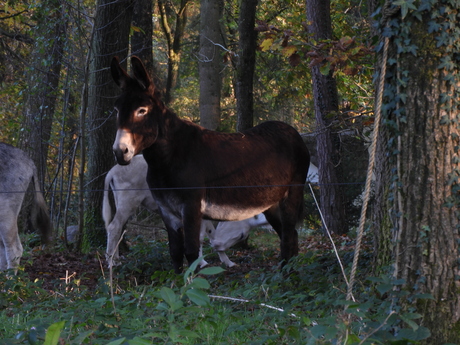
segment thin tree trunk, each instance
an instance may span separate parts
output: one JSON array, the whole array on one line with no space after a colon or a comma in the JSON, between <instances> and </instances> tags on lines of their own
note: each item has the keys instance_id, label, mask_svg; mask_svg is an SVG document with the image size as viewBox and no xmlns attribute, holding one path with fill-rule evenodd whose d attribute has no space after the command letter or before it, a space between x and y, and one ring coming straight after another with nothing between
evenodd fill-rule
<instances>
[{"instance_id":1,"label":"thin tree trunk","mask_svg":"<svg viewBox=\"0 0 460 345\"><path fill-rule=\"evenodd\" d=\"M325 225L331 231L338 234L342 234L347 231L346 226L342 192L338 182L337 172L340 163L339 150L339 139L337 135L332 132L330 127L334 113L338 113L338 98L336 81L332 75L332 72L327 75L323 75L320 70L319 66L312 66L312 76L315 112L317 127L317 146L319 166L318 166L320 190L320 206L324 217ZM308 30L313 36L315 40L332 39L332 30L330 14L330 0L306 0L307 18L309 22Z\"/></svg>"},{"instance_id":2,"label":"thin tree trunk","mask_svg":"<svg viewBox=\"0 0 460 345\"><path fill-rule=\"evenodd\" d=\"M93 245L105 245L105 230L101 215L102 201L105 174L114 164L112 147L116 131L115 117L113 113L113 103L120 91L112 80L109 67L111 59L116 55L122 60L128 55L129 36L133 6L133 2L129 0L98 0L97 7L95 29L90 66L87 128L88 132L88 181L86 185L88 192L85 213L85 229Z\"/></svg>"},{"instance_id":3,"label":"thin tree trunk","mask_svg":"<svg viewBox=\"0 0 460 345\"><path fill-rule=\"evenodd\" d=\"M254 121L254 97L253 90L257 41L257 33L255 30L255 16L258 0L248 0L240 2L239 33L239 42L238 57L236 71L236 76L235 91L237 102L237 130L240 131L253 127Z\"/></svg>"},{"instance_id":4,"label":"thin tree trunk","mask_svg":"<svg viewBox=\"0 0 460 345\"><path fill-rule=\"evenodd\" d=\"M152 79L155 85L158 90L163 90L163 80L156 61L153 56L152 38L153 36L153 24L152 20L154 4L153 0L136 0L134 6L133 21L133 25L135 28L131 38L131 54L137 56L142 60L145 67Z\"/></svg>"},{"instance_id":5,"label":"thin tree trunk","mask_svg":"<svg viewBox=\"0 0 460 345\"><path fill-rule=\"evenodd\" d=\"M218 46L223 44L222 34L220 28L220 23L223 11L223 0L201 0L200 37L199 71L200 77L200 97L199 101L200 113L200 123L203 127L214 130L219 126L221 109L220 104L222 81L222 72L223 68L222 57L222 48Z\"/></svg>"},{"instance_id":6,"label":"thin tree trunk","mask_svg":"<svg viewBox=\"0 0 460 345\"><path fill-rule=\"evenodd\" d=\"M41 186L44 186L46 171L46 164L48 153L48 148L54 116L56 102L59 95L59 87L60 74L63 56L64 44L64 39L66 28L66 22L62 19L63 11L61 2L57 0L51 0L46 2L45 6L52 9L53 14L48 13L48 16L43 16L36 30L42 34L45 33L44 38L36 40L34 52L32 54L31 59L32 63L29 72L28 82L29 86L26 94L25 109L25 116L23 126L25 130L21 132L20 147L28 153L37 166ZM50 23L49 17L54 18Z\"/></svg>"},{"instance_id":7,"label":"thin tree trunk","mask_svg":"<svg viewBox=\"0 0 460 345\"><path fill-rule=\"evenodd\" d=\"M181 2L178 10L175 14L175 27L171 28L168 22L168 14L167 2L164 0L159 0L158 3L160 12L162 28L167 40L168 50L168 72L166 84L165 94L163 99L165 104L169 104L173 99L172 92L177 83L181 58L182 48L181 44L184 34L187 21L187 7L189 0L181 0Z\"/></svg>"},{"instance_id":8,"label":"thin tree trunk","mask_svg":"<svg viewBox=\"0 0 460 345\"><path fill-rule=\"evenodd\" d=\"M58 0L48 0L41 5L48 10L47 14L40 17L35 32L40 33L40 38L35 39L35 46L31 58L31 67L28 72L28 88L26 94L22 127L24 130L20 132L19 147L26 151L37 167L38 175L42 190L46 190L48 148L50 141L55 110L57 100L60 95L59 85L64 46L64 38L67 24L63 17L63 4ZM24 201L18 228L23 229L30 226L21 220L28 219L30 207L33 197L32 193L27 193Z\"/></svg>"}]
</instances>

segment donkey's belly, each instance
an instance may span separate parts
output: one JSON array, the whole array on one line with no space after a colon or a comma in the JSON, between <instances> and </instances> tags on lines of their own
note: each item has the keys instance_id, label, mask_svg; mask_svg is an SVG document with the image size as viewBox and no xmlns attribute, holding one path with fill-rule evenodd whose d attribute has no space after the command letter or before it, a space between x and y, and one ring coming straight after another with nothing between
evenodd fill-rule
<instances>
[{"instance_id":1,"label":"donkey's belly","mask_svg":"<svg viewBox=\"0 0 460 345\"><path fill-rule=\"evenodd\" d=\"M235 221L247 219L261 213L271 207L269 206L262 206L262 205L255 207L244 207L244 208L233 205L219 205L210 203L203 200L201 202L201 211L204 217L219 220Z\"/></svg>"}]
</instances>

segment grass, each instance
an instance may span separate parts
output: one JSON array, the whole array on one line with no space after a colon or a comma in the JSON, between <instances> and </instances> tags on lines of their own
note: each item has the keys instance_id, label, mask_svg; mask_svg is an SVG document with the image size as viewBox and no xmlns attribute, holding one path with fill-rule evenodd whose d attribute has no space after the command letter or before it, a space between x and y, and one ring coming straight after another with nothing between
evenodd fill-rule
<instances>
[{"instance_id":1,"label":"grass","mask_svg":"<svg viewBox=\"0 0 460 345\"><path fill-rule=\"evenodd\" d=\"M16 276L0 275L0 344L133 344L393 344L414 344L428 335L427 330L417 325L417 313L413 310L400 310L397 303L399 298L404 298L404 292L391 289L402 282L393 282L384 277L367 279L371 255L364 253L355 294L359 302L345 301L346 286L334 254L330 249L303 251L281 271L277 266L278 242L276 235L260 230L250 237L251 250L235 250L228 255L239 264L240 269L222 270L216 255L206 248L206 260L217 265L195 273L192 269L179 276L172 272L166 243L161 241L145 241L140 238L131 238L133 246L122 267L116 271L114 297L112 301L108 281L101 278L98 285L91 290L74 280L64 284L58 284L54 290L44 289L41 281L30 281L22 271ZM341 253L347 271L351 264L352 254L348 251ZM304 244L310 234L302 233L300 240ZM324 240L317 235L315 240L319 243Z\"/></svg>"}]
</instances>

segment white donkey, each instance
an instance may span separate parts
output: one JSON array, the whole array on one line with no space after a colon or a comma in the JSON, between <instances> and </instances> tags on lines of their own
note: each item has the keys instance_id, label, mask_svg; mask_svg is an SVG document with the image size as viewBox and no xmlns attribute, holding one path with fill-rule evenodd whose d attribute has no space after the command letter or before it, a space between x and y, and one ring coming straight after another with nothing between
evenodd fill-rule
<instances>
[{"instance_id":1,"label":"white donkey","mask_svg":"<svg viewBox=\"0 0 460 345\"><path fill-rule=\"evenodd\" d=\"M32 160L21 150L5 143L0 143L0 160L2 163L0 166L0 270L13 269L16 275L23 251L18 232L17 219L29 184L33 181L34 197L34 202L32 206L31 217L33 229L38 228L41 233L42 244L47 244L51 241L52 227L44 198L40 190L36 167Z\"/></svg>"}]
</instances>

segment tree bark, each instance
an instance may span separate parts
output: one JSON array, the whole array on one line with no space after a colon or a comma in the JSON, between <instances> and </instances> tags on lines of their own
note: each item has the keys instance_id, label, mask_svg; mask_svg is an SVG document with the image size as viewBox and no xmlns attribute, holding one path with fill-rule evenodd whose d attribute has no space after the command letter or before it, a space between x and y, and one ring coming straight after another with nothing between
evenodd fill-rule
<instances>
[{"instance_id":1,"label":"tree bark","mask_svg":"<svg viewBox=\"0 0 460 345\"><path fill-rule=\"evenodd\" d=\"M222 83L222 73L223 68L222 57L222 49L223 41L220 26L223 10L223 1L219 0L201 0L200 21L200 44L199 65L200 87L199 107L200 109L200 124L204 127L212 130L216 130L220 122L220 111L221 113L220 103Z\"/></svg>"},{"instance_id":2,"label":"tree bark","mask_svg":"<svg viewBox=\"0 0 460 345\"><path fill-rule=\"evenodd\" d=\"M325 224L330 231L339 234L347 233L342 192L338 182L337 171L339 167L340 160L338 147L339 143L338 136L332 132L330 127L334 113L338 113L338 95L336 82L331 72L327 75L322 74L318 65L311 68L314 99L314 104L317 127L317 140L319 181L320 187L320 206L323 216ZM306 0L307 19L309 22L308 30L316 41L332 38L332 30L330 12L330 0Z\"/></svg>"},{"instance_id":3,"label":"tree bark","mask_svg":"<svg viewBox=\"0 0 460 345\"><path fill-rule=\"evenodd\" d=\"M67 23L62 17L62 3L58 0L50 0L43 4L47 12L42 14L38 18L39 22L35 32L40 34L40 38L36 37L34 51L31 56L31 67L28 73L28 88L24 107L25 115L23 122L20 140L20 147L27 152L37 166L38 173L41 186L45 186L45 179L47 167L48 147L51 135L56 103L59 96L59 84L65 39L64 41ZM51 14L48 10L53 9Z\"/></svg>"},{"instance_id":4,"label":"tree bark","mask_svg":"<svg viewBox=\"0 0 460 345\"><path fill-rule=\"evenodd\" d=\"M404 280L404 287L410 294L429 293L435 299L416 302L417 312L422 314L422 325L431 330L431 336L424 343L429 344L460 343L459 322L460 318L459 279L459 219L458 206L460 202L458 194L460 164L458 159L459 131L457 120L459 106L457 89L459 82L458 73L460 69L458 62L443 68L442 63L447 58L454 62L457 51L443 41L439 31L427 32L434 19L432 14L449 13L449 6L440 10L445 4L437 3L419 19L422 15L401 17L401 12L390 23L396 23L389 48L400 53L391 57L396 63L388 64L386 91L386 133L379 137L379 158L384 157L383 161L377 168L376 194L380 200L374 209L374 226L379 246L391 254L395 278ZM457 33L460 27L458 18L442 18L440 22L448 23L448 28ZM413 308L414 304L406 300L407 308ZM411 50L404 51L416 47L416 54Z\"/></svg>"},{"instance_id":5,"label":"tree bark","mask_svg":"<svg viewBox=\"0 0 460 345\"><path fill-rule=\"evenodd\" d=\"M177 12L174 12L175 18L175 27L171 28L168 21L168 13L173 10L167 7L167 1L163 0L159 0L158 2L161 19L161 24L167 41L168 49L168 72L165 92L163 100L167 105L173 100L172 92L176 85L179 73L179 68L181 59L182 47L181 45L184 34L187 21L187 7L189 0L181 0L180 5Z\"/></svg>"},{"instance_id":6,"label":"tree bark","mask_svg":"<svg viewBox=\"0 0 460 345\"><path fill-rule=\"evenodd\" d=\"M240 2L239 19L239 42L238 57L236 71L236 76L235 91L237 102L237 131L241 131L253 127L254 121L254 96L253 91L256 53L257 45L257 33L255 30L255 17L258 0L248 0Z\"/></svg>"},{"instance_id":7,"label":"tree bark","mask_svg":"<svg viewBox=\"0 0 460 345\"><path fill-rule=\"evenodd\" d=\"M120 91L112 80L109 67L111 59L116 55L123 61L128 53L130 27L133 8L132 0L98 0L95 24L95 30L90 67L88 113L87 125L88 135L88 176L86 188L88 192L85 213L85 229L92 245L105 245L106 234L101 214L105 173L115 164L112 151L112 147L116 131L115 115L113 111L113 104Z\"/></svg>"},{"instance_id":8,"label":"tree bark","mask_svg":"<svg viewBox=\"0 0 460 345\"><path fill-rule=\"evenodd\" d=\"M58 0L51 0L41 3L42 9L38 11L35 44L30 60L30 68L27 74L28 87L26 93L24 108L24 116L22 120L22 131L20 132L19 145L29 155L36 165L41 188L46 191L47 187L46 178L50 176L47 173L48 152L51 136L56 104L60 96L59 86L67 23L63 18L63 4ZM33 193L27 193L24 200L19 219L18 227L22 230L32 230L31 225L24 221L29 218L30 208L33 198Z\"/></svg>"},{"instance_id":9,"label":"tree bark","mask_svg":"<svg viewBox=\"0 0 460 345\"><path fill-rule=\"evenodd\" d=\"M135 29L131 37L131 54L137 56L142 60L145 67L152 79L157 89L162 91L164 88L163 78L157 63L153 56L152 38L153 36L153 24L152 20L154 4L153 0L138 0L134 2L133 25Z\"/></svg>"}]
</instances>

